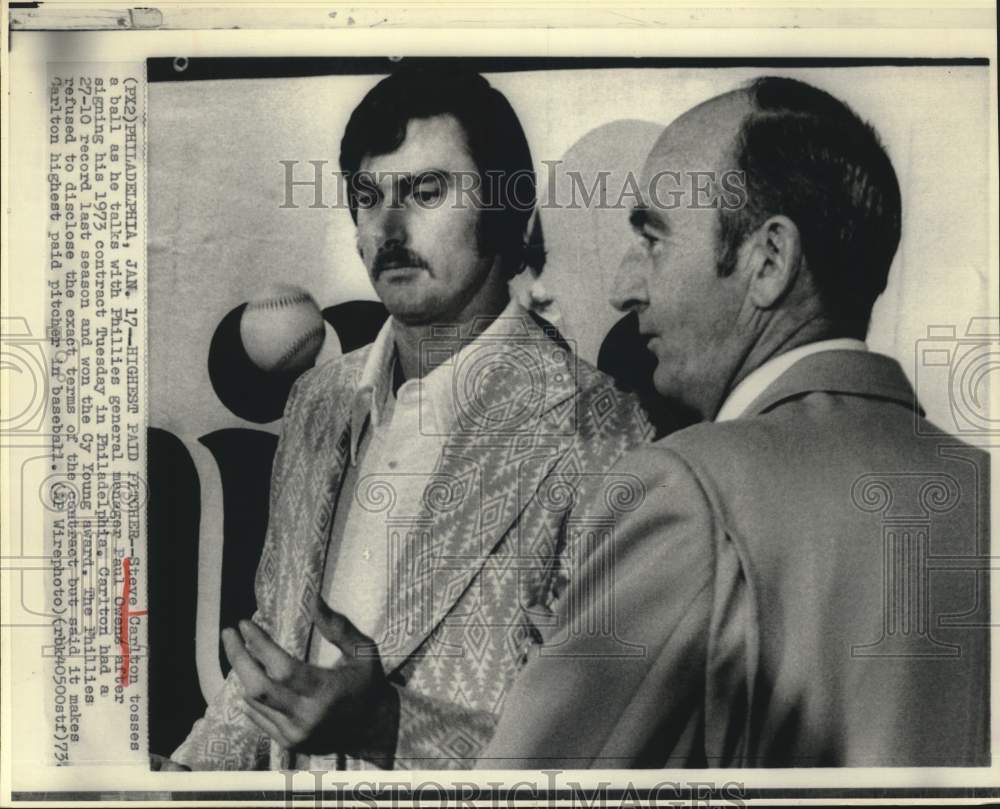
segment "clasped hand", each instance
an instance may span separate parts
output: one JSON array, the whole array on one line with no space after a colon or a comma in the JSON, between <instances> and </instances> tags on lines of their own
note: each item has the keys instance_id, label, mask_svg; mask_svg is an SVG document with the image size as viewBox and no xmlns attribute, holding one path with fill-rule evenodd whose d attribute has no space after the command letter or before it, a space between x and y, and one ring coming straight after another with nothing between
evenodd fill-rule
<instances>
[{"instance_id":1,"label":"clasped hand","mask_svg":"<svg viewBox=\"0 0 1000 809\"><path fill-rule=\"evenodd\" d=\"M309 754L350 753L389 767L395 749L399 710L398 695L386 677L374 642L358 630L346 616L332 610L318 597L313 610L316 630L328 641L339 648L344 656L333 668L326 668L304 663L288 654L259 626L248 620L239 622L239 632L229 628L223 631L223 646L243 690L244 709L256 726L286 749Z\"/></svg>"}]
</instances>

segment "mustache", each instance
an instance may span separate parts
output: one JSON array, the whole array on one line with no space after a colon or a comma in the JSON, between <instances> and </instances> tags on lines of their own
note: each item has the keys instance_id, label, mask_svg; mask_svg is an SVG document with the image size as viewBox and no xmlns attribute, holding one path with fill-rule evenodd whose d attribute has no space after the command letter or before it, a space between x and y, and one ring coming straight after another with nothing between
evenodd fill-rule
<instances>
[{"instance_id":1,"label":"mustache","mask_svg":"<svg viewBox=\"0 0 1000 809\"><path fill-rule=\"evenodd\" d=\"M429 263L420 256L407 248L398 246L378 250L373 263L372 272L375 277L387 270L403 267L412 267L424 269L429 269Z\"/></svg>"}]
</instances>

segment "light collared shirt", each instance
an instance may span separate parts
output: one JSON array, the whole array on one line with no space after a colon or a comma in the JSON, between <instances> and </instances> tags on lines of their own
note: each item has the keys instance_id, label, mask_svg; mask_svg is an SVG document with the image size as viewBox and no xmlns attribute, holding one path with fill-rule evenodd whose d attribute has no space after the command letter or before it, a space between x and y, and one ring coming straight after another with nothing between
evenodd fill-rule
<instances>
[{"instance_id":1,"label":"light collared shirt","mask_svg":"<svg viewBox=\"0 0 1000 809\"><path fill-rule=\"evenodd\" d=\"M852 338L839 338L805 344L773 357L746 376L732 391L724 402L714 421L719 422L736 419L743 415L749 405L774 382L796 363L805 357L825 351L840 350L867 351L868 347L864 341Z\"/></svg>"},{"instance_id":2,"label":"light collared shirt","mask_svg":"<svg viewBox=\"0 0 1000 809\"><path fill-rule=\"evenodd\" d=\"M365 362L351 409L351 461L345 472L330 535L339 539L339 552L327 554L322 585L323 598L334 610L344 613L362 632L378 641L376 634L386 610L393 572L391 542L406 541L398 520L420 513L424 489L436 466L444 444L457 425L459 405L455 397L462 389L462 370L470 365L480 369L492 350L524 331L522 318L531 316L513 299L501 314L474 339L423 377L406 381L393 397L392 384L396 353L392 317L382 327ZM314 631L310 651L310 662L330 667L340 658L340 651ZM455 344L459 337L444 330L441 345ZM426 359L434 361L434 350L428 350Z\"/></svg>"}]
</instances>

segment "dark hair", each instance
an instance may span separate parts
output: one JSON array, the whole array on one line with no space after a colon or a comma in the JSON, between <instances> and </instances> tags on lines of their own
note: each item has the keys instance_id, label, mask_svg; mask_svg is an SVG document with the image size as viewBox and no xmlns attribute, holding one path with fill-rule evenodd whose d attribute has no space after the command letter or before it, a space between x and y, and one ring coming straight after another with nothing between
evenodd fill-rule
<instances>
[{"instance_id":1,"label":"dark hair","mask_svg":"<svg viewBox=\"0 0 1000 809\"><path fill-rule=\"evenodd\" d=\"M739 209L720 211L720 274L728 274L735 266L736 254L742 241L771 215L787 215L799 228L804 255L828 317L837 322L845 335L864 337L876 297L885 289L888 273L900 239L901 203L899 186L892 164L875 131L839 99L806 83L788 78L765 77L752 81L745 89L753 109L742 122L734 147L735 164L745 177L746 204Z\"/></svg>"},{"instance_id":2,"label":"dark hair","mask_svg":"<svg viewBox=\"0 0 1000 809\"><path fill-rule=\"evenodd\" d=\"M477 196L469 199L483 203L480 236L485 248L500 255L511 276L521 269L526 227L536 203L536 185L531 154L523 129L509 101L483 77L456 65L443 67L404 66L378 83L353 111L341 142L340 165L346 180L351 216L357 222L358 195L353 180L364 158L393 152L402 144L410 120L448 114L454 116L463 128L470 154L480 175L481 188Z\"/></svg>"}]
</instances>

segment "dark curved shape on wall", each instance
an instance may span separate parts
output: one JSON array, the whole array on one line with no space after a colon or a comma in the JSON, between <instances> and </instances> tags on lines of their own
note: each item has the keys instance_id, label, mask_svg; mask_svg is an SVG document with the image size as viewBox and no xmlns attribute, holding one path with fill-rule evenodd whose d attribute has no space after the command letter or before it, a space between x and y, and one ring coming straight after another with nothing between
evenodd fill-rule
<instances>
[{"instance_id":1,"label":"dark curved shape on wall","mask_svg":"<svg viewBox=\"0 0 1000 809\"><path fill-rule=\"evenodd\" d=\"M206 704L202 696L196 668L196 619L201 502L199 477L191 455L180 439L167 431L152 427L147 431L148 520L147 571L149 723L149 751L167 756L185 739L193 724L204 712Z\"/></svg>"},{"instance_id":2,"label":"dark curved shape on wall","mask_svg":"<svg viewBox=\"0 0 1000 809\"><path fill-rule=\"evenodd\" d=\"M240 619L251 619L256 607L254 582L266 534L269 510L269 488L274 456L277 446L277 436L271 433L243 428L217 430L198 439L212 453L219 469L223 492L223 551L220 600L220 628L235 627ZM220 642L220 661L223 673L228 674L230 667Z\"/></svg>"},{"instance_id":3,"label":"dark curved shape on wall","mask_svg":"<svg viewBox=\"0 0 1000 809\"><path fill-rule=\"evenodd\" d=\"M384 305L378 301L357 300L345 302L324 308L322 312L324 318L335 331L340 341L342 352L346 354L373 342L389 315Z\"/></svg>"},{"instance_id":4,"label":"dark curved shape on wall","mask_svg":"<svg viewBox=\"0 0 1000 809\"><path fill-rule=\"evenodd\" d=\"M655 389L652 379L657 362L653 354L648 350L645 338L638 332L638 314L631 312L617 322L609 331L600 347L597 364L599 369L610 375L622 390L633 392L637 394L648 417L654 426L656 440L685 425L682 418L675 412Z\"/></svg>"}]
</instances>

